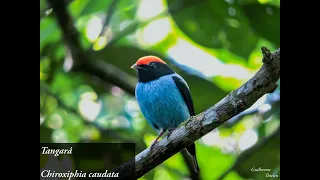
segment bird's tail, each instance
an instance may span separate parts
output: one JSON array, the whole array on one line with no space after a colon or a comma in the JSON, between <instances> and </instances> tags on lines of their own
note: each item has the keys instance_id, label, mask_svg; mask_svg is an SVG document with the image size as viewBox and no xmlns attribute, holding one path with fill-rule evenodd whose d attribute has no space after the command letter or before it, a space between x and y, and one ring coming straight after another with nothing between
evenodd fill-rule
<instances>
[{"instance_id":1,"label":"bird's tail","mask_svg":"<svg viewBox=\"0 0 320 180\"><path fill-rule=\"evenodd\" d=\"M197 172L199 172L199 168L196 156L192 156L194 167L195 172L199 173Z\"/></svg>"},{"instance_id":2,"label":"bird's tail","mask_svg":"<svg viewBox=\"0 0 320 180\"><path fill-rule=\"evenodd\" d=\"M195 145L194 143L192 144L186 148L187 152L192 156L192 159L194 167L195 172L199 173L198 172L200 171L197 160L196 156L196 152Z\"/></svg>"}]
</instances>

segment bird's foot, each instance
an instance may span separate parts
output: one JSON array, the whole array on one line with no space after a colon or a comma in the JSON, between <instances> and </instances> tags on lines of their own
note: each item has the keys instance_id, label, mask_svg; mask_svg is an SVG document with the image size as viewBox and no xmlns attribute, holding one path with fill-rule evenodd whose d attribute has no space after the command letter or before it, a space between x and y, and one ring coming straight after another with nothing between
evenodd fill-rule
<instances>
[{"instance_id":1,"label":"bird's foot","mask_svg":"<svg viewBox=\"0 0 320 180\"><path fill-rule=\"evenodd\" d=\"M158 139L154 140L150 147L150 149L153 149L154 146L158 140L156 140Z\"/></svg>"},{"instance_id":2,"label":"bird's foot","mask_svg":"<svg viewBox=\"0 0 320 180\"><path fill-rule=\"evenodd\" d=\"M150 147L151 150L158 141L160 137L164 134L165 130L162 130L162 131L158 136L153 142Z\"/></svg>"},{"instance_id":3,"label":"bird's foot","mask_svg":"<svg viewBox=\"0 0 320 180\"><path fill-rule=\"evenodd\" d=\"M176 128L173 129L168 132L167 139L169 138L172 133Z\"/></svg>"}]
</instances>

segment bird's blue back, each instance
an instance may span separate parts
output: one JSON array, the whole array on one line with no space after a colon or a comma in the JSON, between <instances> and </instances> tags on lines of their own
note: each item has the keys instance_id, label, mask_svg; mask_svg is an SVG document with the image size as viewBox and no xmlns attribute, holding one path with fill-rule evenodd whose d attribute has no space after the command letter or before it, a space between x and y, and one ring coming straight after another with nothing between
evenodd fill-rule
<instances>
[{"instance_id":1,"label":"bird's blue back","mask_svg":"<svg viewBox=\"0 0 320 180\"><path fill-rule=\"evenodd\" d=\"M175 128L181 123L189 118L190 114L187 106L180 92L172 78L172 76L177 76L182 79L182 77L177 74L172 74L161 77L157 80L152 81L144 83L138 83L135 91L137 100L141 110L144 116L148 122L152 127L158 131L163 129L170 130Z\"/></svg>"}]
</instances>

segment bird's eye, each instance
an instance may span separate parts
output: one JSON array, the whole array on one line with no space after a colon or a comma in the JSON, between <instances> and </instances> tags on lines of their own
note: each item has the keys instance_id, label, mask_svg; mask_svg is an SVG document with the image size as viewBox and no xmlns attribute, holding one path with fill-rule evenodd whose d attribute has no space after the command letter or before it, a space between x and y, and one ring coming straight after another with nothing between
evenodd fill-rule
<instances>
[{"instance_id":1,"label":"bird's eye","mask_svg":"<svg viewBox=\"0 0 320 180\"><path fill-rule=\"evenodd\" d=\"M150 62L152 63L148 64L154 68L156 68L156 64L154 62Z\"/></svg>"}]
</instances>

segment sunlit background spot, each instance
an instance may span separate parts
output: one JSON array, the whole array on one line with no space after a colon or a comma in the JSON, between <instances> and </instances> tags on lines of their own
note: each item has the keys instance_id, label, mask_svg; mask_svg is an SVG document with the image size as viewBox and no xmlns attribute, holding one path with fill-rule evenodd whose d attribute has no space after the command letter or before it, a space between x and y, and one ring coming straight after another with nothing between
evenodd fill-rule
<instances>
[{"instance_id":1,"label":"sunlit background spot","mask_svg":"<svg viewBox=\"0 0 320 180\"><path fill-rule=\"evenodd\" d=\"M212 131L201 138L202 142L207 145L218 145L221 141L218 129L216 129Z\"/></svg>"},{"instance_id":2,"label":"sunlit background spot","mask_svg":"<svg viewBox=\"0 0 320 180\"><path fill-rule=\"evenodd\" d=\"M168 55L178 62L196 70L204 75L208 77L218 75L240 79L247 79L251 77L252 73L243 67L238 65L230 65L224 64L219 60L210 54L194 46L187 41L182 39L178 39L174 45L168 49ZM204 63L207 66L203 66Z\"/></svg>"},{"instance_id":3,"label":"sunlit background spot","mask_svg":"<svg viewBox=\"0 0 320 180\"><path fill-rule=\"evenodd\" d=\"M257 134L254 130L250 129L243 133L243 134L240 139L238 143L239 143L239 147L241 150L245 150L249 148L257 142L258 138Z\"/></svg>"},{"instance_id":4,"label":"sunlit background spot","mask_svg":"<svg viewBox=\"0 0 320 180\"><path fill-rule=\"evenodd\" d=\"M237 145L237 140L231 137L229 138L225 138L227 139L223 141L225 142L221 145L221 149L223 153L227 154L231 153L236 149Z\"/></svg>"},{"instance_id":5,"label":"sunlit background spot","mask_svg":"<svg viewBox=\"0 0 320 180\"><path fill-rule=\"evenodd\" d=\"M267 9L266 10L269 15L272 15L273 13L273 11L271 7L267 7Z\"/></svg>"},{"instance_id":6,"label":"sunlit background spot","mask_svg":"<svg viewBox=\"0 0 320 180\"><path fill-rule=\"evenodd\" d=\"M103 27L102 21L99 17L95 16L94 16L89 20L86 30L86 36L90 42L92 42L96 41L97 38L101 31Z\"/></svg>"},{"instance_id":7,"label":"sunlit background spot","mask_svg":"<svg viewBox=\"0 0 320 180\"><path fill-rule=\"evenodd\" d=\"M226 2L230 4L232 4L234 0L223 0Z\"/></svg>"},{"instance_id":8,"label":"sunlit background spot","mask_svg":"<svg viewBox=\"0 0 320 180\"><path fill-rule=\"evenodd\" d=\"M142 30L140 35L139 36L139 42L147 46L153 45L159 42L165 38L167 37L171 30L171 25L168 18L160 18L162 19L155 20L150 23L145 27Z\"/></svg>"},{"instance_id":9,"label":"sunlit background spot","mask_svg":"<svg viewBox=\"0 0 320 180\"><path fill-rule=\"evenodd\" d=\"M162 0L140 0L140 4L138 9L137 12L137 18L140 20L146 20L152 18L156 16L165 10L165 7Z\"/></svg>"},{"instance_id":10,"label":"sunlit background spot","mask_svg":"<svg viewBox=\"0 0 320 180\"><path fill-rule=\"evenodd\" d=\"M222 66L222 64L218 59L194 46L187 41L183 39L179 38L173 46L168 49L168 55L173 58L173 60L177 62L188 66L201 72L206 76L212 76L217 74L215 70ZM201 65L206 63L206 66Z\"/></svg>"},{"instance_id":11,"label":"sunlit background spot","mask_svg":"<svg viewBox=\"0 0 320 180\"><path fill-rule=\"evenodd\" d=\"M49 118L47 122L48 122L48 126L53 129L59 129L61 128L63 124L63 120L61 116L60 115L55 113L56 114L51 115Z\"/></svg>"},{"instance_id":12,"label":"sunlit background spot","mask_svg":"<svg viewBox=\"0 0 320 180\"><path fill-rule=\"evenodd\" d=\"M40 125L44 122L45 118L40 114Z\"/></svg>"},{"instance_id":13,"label":"sunlit background spot","mask_svg":"<svg viewBox=\"0 0 320 180\"><path fill-rule=\"evenodd\" d=\"M82 93L81 98L79 104L79 108L81 115L89 121L94 121L95 119L98 115L100 111L101 107L101 103L100 101L96 102L97 96L95 93L91 92L87 92L83 94Z\"/></svg>"},{"instance_id":14,"label":"sunlit background spot","mask_svg":"<svg viewBox=\"0 0 320 180\"><path fill-rule=\"evenodd\" d=\"M115 117L111 122L111 126L114 128L126 128L130 127L131 124L130 123L127 118L126 118L122 116L117 116L119 117Z\"/></svg>"},{"instance_id":15,"label":"sunlit background spot","mask_svg":"<svg viewBox=\"0 0 320 180\"><path fill-rule=\"evenodd\" d=\"M236 14L236 9L235 9L231 7L229 7L228 12L230 16L235 16Z\"/></svg>"},{"instance_id":16,"label":"sunlit background spot","mask_svg":"<svg viewBox=\"0 0 320 180\"><path fill-rule=\"evenodd\" d=\"M67 143L68 141L67 137L68 138L67 134L64 129L56 129L58 130L54 130L52 136L53 142L58 143Z\"/></svg>"},{"instance_id":17,"label":"sunlit background spot","mask_svg":"<svg viewBox=\"0 0 320 180\"><path fill-rule=\"evenodd\" d=\"M259 114L260 113L264 113L268 111L272 108L270 104L262 104L262 105L258 107Z\"/></svg>"}]
</instances>

